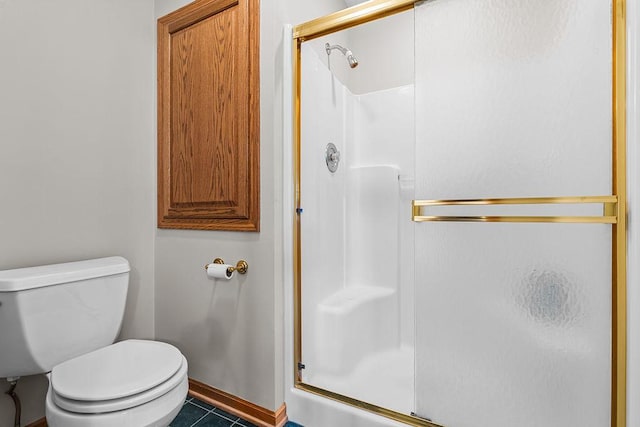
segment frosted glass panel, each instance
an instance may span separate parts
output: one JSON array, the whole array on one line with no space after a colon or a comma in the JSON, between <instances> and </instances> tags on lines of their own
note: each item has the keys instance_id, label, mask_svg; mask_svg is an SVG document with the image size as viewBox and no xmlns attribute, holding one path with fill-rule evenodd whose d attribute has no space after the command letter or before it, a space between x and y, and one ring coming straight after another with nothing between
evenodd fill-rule
<instances>
[{"instance_id":1,"label":"frosted glass panel","mask_svg":"<svg viewBox=\"0 0 640 427\"><path fill-rule=\"evenodd\" d=\"M416 414L450 427L501 427L566 426L599 427L610 424L611 278L611 227L606 225L421 223L416 225ZM512 1L486 0L439 0L416 5L416 197L420 199L591 196L611 194L612 159L611 86L611 3L602 0ZM518 214L575 215L574 207L523 207L473 208L489 215L517 210Z\"/></svg>"},{"instance_id":2,"label":"frosted glass panel","mask_svg":"<svg viewBox=\"0 0 640 427\"><path fill-rule=\"evenodd\" d=\"M611 193L611 3L600 0L507 1L497 0L468 1L462 0L439 0L416 6L416 105L417 155L423 189L417 191L418 196L425 199L589 195L605 195Z\"/></svg>"},{"instance_id":3,"label":"frosted glass panel","mask_svg":"<svg viewBox=\"0 0 640 427\"><path fill-rule=\"evenodd\" d=\"M610 420L611 260L609 253L612 229L606 225L552 224L480 224L438 223L417 225L416 247L417 297L416 384L417 414L449 427L513 427L566 426L599 427L609 425Z\"/></svg>"}]
</instances>

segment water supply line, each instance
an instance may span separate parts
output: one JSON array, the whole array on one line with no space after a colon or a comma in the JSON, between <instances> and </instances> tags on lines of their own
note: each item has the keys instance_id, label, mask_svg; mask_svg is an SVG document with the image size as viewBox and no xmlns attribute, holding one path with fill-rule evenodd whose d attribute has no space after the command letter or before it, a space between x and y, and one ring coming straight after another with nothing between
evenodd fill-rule
<instances>
[{"instance_id":1,"label":"water supply line","mask_svg":"<svg viewBox=\"0 0 640 427\"><path fill-rule=\"evenodd\" d=\"M18 396L15 391L19 378L7 378L7 380L10 384L10 388L5 394L9 395L12 399L14 403L15 408L14 423L14 427L20 427L21 411L21 404Z\"/></svg>"}]
</instances>

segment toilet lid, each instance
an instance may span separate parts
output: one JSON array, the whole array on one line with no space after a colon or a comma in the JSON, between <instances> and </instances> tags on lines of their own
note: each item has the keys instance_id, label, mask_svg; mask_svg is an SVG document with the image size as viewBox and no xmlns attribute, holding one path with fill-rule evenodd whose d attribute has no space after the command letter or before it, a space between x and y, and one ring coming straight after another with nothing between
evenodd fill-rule
<instances>
[{"instance_id":1,"label":"toilet lid","mask_svg":"<svg viewBox=\"0 0 640 427\"><path fill-rule=\"evenodd\" d=\"M93 402L117 399L144 392L166 381L176 373L182 365L183 356L178 349L168 344L160 342L140 340L126 340L64 362L54 367L51 373L51 387L57 395L78 401L88 401Z\"/></svg>"},{"instance_id":2,"label":"toilet lid","mask_svg":"<svg viewBox=\"0 0 640 427\"><path fill-rule=\"evenodd\" d=\"M59 408L63 410L79 414L101 414L124 410L131 408L136 408L154 400L170 395L177 396L181 403L187 395L188 386L187 371L189 366L183 355L180 369L168 380L153 388L141 393L121 398L101 401L84 401L68 399L57 394L54 390L50 390L49 394L53 403Z\"/></svg>"}]
</instances>

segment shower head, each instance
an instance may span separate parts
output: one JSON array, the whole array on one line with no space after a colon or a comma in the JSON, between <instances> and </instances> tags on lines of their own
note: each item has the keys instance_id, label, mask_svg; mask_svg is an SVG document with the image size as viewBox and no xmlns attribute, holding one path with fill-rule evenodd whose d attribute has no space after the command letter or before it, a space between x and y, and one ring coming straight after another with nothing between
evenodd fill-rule
<instances>
[{"instance_id":1,"label":"shower head","mask_svg":"<svg viewBox=\"0 0 640 427\"><path fill-rule=\"evenodd\" d=\"M350 51L348 51L347 58L348 63L350 67L350 68L354 68L358 66L358 62L357 60Z\"/></svg>"},{"instance_id":2,"label":"shower head","mask_svg":"<svg viewBox=\"0 0 640 427\"><path fill-rule=\"evenodd\" d=\"M330 55L332 50L336 49L340 51L344 55L345 55L350 68L354 68L358 66L358 61L354 56L351 51L339 45L330 45L329 43L325 43L325 49L328 55Z\"/></svg>"}]
</instances>

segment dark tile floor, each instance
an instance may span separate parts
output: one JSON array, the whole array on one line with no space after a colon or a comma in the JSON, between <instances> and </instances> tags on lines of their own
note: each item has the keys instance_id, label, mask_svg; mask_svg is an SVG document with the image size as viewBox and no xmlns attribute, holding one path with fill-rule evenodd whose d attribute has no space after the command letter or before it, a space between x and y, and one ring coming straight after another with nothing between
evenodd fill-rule
<instances>
[{"instance_id":1,"label":"dark tile floor","mask_svg":"<svg viewBox=\"0 0 640 427\"><path fill-rule=\"evenodd\" d=\"M188 396L179 414L172 422L169 427L256 427L256 425L234 415L196 399ZM303 427L298 424L292 422L288 422L285 427Z\"/></svg>"}]
</instances>

